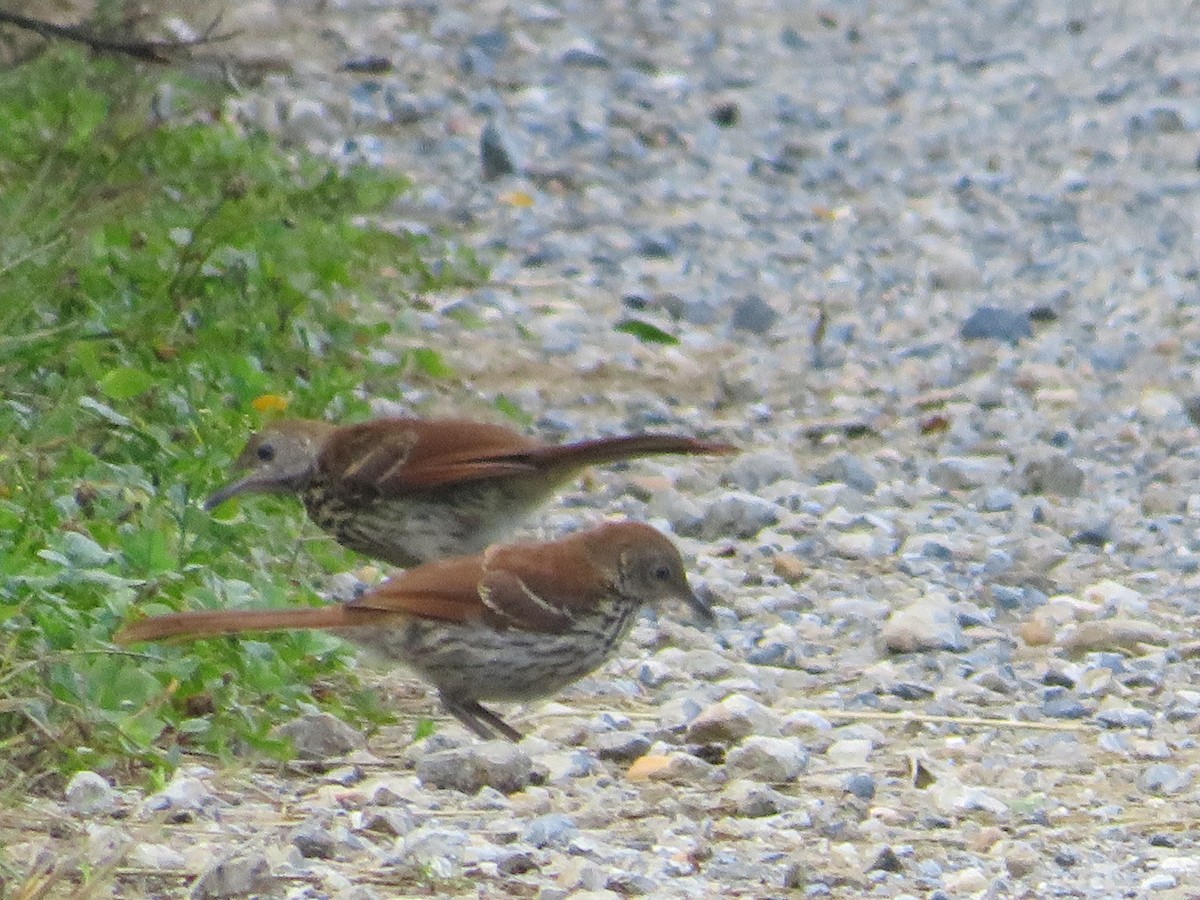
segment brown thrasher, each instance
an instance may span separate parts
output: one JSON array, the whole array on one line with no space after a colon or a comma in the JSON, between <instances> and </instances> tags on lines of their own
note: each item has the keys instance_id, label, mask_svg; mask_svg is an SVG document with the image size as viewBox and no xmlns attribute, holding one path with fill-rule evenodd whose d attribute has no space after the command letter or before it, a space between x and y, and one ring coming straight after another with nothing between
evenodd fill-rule
<instances>
[{"instance_id":1,"label":"brown thrasher","mask_svg":"<svg viewBox=\"0 0 1200 900\"><path fill-rule=\"evenodd\" d=\"M483 700L528 700L551 694L600 666L613 655L642 605L674 597L684 601L706 619L712 619L712 609L690 590L680 552L668 538L649 526L634 522L609 523L555 541L492 546L483 554L441 560L404 571L357 598L342 604L319 608L181 612L149 618L128 625L113 638L119 643L307 628L329 629L393 661L408 664L437 688L443 707L481 738L501 736L517 741L521 734L479 703Z\"/></svg>"},{"instance_id":2,"label":"brown thrasher","mask_svg":"<svg viewBox=\"0 0 1200 900\"><path fill-rule=\"evenodd\" d=\"M298 494L311 520L348 548L403 568L448 556L476 553L509 534L562 484L589 465L654 454L722 454L736 451L731 445L666 434L628 435L553 446L494 424L455 419L384 418L343 426L303 419L281 420L254 434L232 467L247 474L216 491L205 503L209 510L239 493Z\"/></svg>"}]
</instances>

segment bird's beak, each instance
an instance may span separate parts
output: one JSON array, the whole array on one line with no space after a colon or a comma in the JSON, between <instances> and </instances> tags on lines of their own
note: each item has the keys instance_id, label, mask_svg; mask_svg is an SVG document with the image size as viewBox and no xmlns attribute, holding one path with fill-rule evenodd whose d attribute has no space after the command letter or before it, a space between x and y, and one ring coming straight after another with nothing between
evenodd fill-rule
<instances>
[{"instance_id":1,"label":"bird's beak","mask_svg":"<svg viewBox=\"0 0 1200 900\"><path fill-rule=\"evenodd\" d=\"M705 600L700 597L689 587L681 596L682 600L695 612L698 617L706 623L711 623L715 621L715 617L711 605Z\"/></svg>"},{"instance_id":2,"label":"bird's beak","mask_svg":"<svg viewBox=\"0 0 1200 900\"><path fill-rule=\"evenodd\" d=\"M236 495L256 490L261 490L261 483L253 476L248 476L225 485L212 494L204 503L204 509L209 512Z\"/></svg>"}]
</instances>

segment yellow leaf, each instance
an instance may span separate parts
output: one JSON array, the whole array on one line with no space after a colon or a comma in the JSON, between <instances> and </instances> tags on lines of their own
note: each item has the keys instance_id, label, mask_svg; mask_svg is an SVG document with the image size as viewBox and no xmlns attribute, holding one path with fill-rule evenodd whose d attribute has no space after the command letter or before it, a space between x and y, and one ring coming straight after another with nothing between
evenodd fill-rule
<instances>
[{"instance_id":1,"label":"yellow leaf","mask_svg":"<svg viewBox=\"0 0 1200 900\"><path fill-rule=\"evenodd\" d=\"M284 396L276 394L264 394L254 399L251 404L252 408L256 411L261 413L268 412L283 412L288 408L289 402L288 398Z\"/></svg>"},{"instance_id":2,"label":"yellow leaf","mask_svg":"<svg viewBox=\"0 0 1200 900\"><path fill-rule=\"evenodd\" d=\"M528 208L533 206L535 202L533 196L524 191L514 190L502 194L497 198L502 202L520 208Z\"/></svg>"}]
</instances>

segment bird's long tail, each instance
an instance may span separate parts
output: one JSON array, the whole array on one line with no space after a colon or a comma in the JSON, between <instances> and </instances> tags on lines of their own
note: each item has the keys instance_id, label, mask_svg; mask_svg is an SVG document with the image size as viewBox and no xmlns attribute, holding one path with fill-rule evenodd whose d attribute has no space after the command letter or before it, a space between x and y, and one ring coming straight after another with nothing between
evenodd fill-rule
<instances>
[{"instance_id":1,"label":"bird's long tail","mask_svg":"<svg viewBox=\"0 0 1200 900\"><path fill-rule=\"evenodd\" d=\"M191 640L207 637L244 633L304 629L331 629L368 625L388 614L377 610L361 609L351 610L339 604L327 607L259 610L225 610L181 612L146 618L126 626L114 635L113 641L120 644L169 639Z\"/></svg>"},{"instance_id":2,"label":"bird's long tail","mask_svg":"<svg viewBox=\"0 0 1200 900\"><path fill-rule=\"evenodd\" d=\"M670 434L643 434L591 439L537 450L530 454L540 462L553 464L560 461L573 467L609 463L644 456L674 454L699 455L725 455L737 452L737 448L729 444Z\"/></svg>"}]
</instances>

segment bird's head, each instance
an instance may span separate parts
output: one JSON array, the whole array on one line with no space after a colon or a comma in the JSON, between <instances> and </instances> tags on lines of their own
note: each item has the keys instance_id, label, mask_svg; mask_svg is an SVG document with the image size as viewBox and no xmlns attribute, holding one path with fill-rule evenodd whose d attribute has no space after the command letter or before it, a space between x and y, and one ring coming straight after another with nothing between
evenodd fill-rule
<instances>
[{"instance_id":1,"label":"bird's head","mask_svg":"<svg viewBox=\"0 0 1200 900\"><path fill-rule=\"evenodd\" d=\"M252 435L245 447L232 466L232 471L245 473L242 477L220 488L205 503L205 508L210 510L236 495L247 493L289 493L298 489L314 472L323 446L334 426L318 420L289 419L277 422Z\"/></svg>"},{"instance_id":2,"label":"bird's head","mask_svg":"<svg viewBox=\"0 0 1200 900\"><path fill-rule=\"evenodd\" d=\"M696 595L689 584L682 556L672 541L650 526L635 522L620 522L602 526L595 534L592 556L602 567L615 573L615 582L623 595L651 605L673 597L684 602L706 621L714 619L710 605Z\"/></svg>"}]
</instances>

